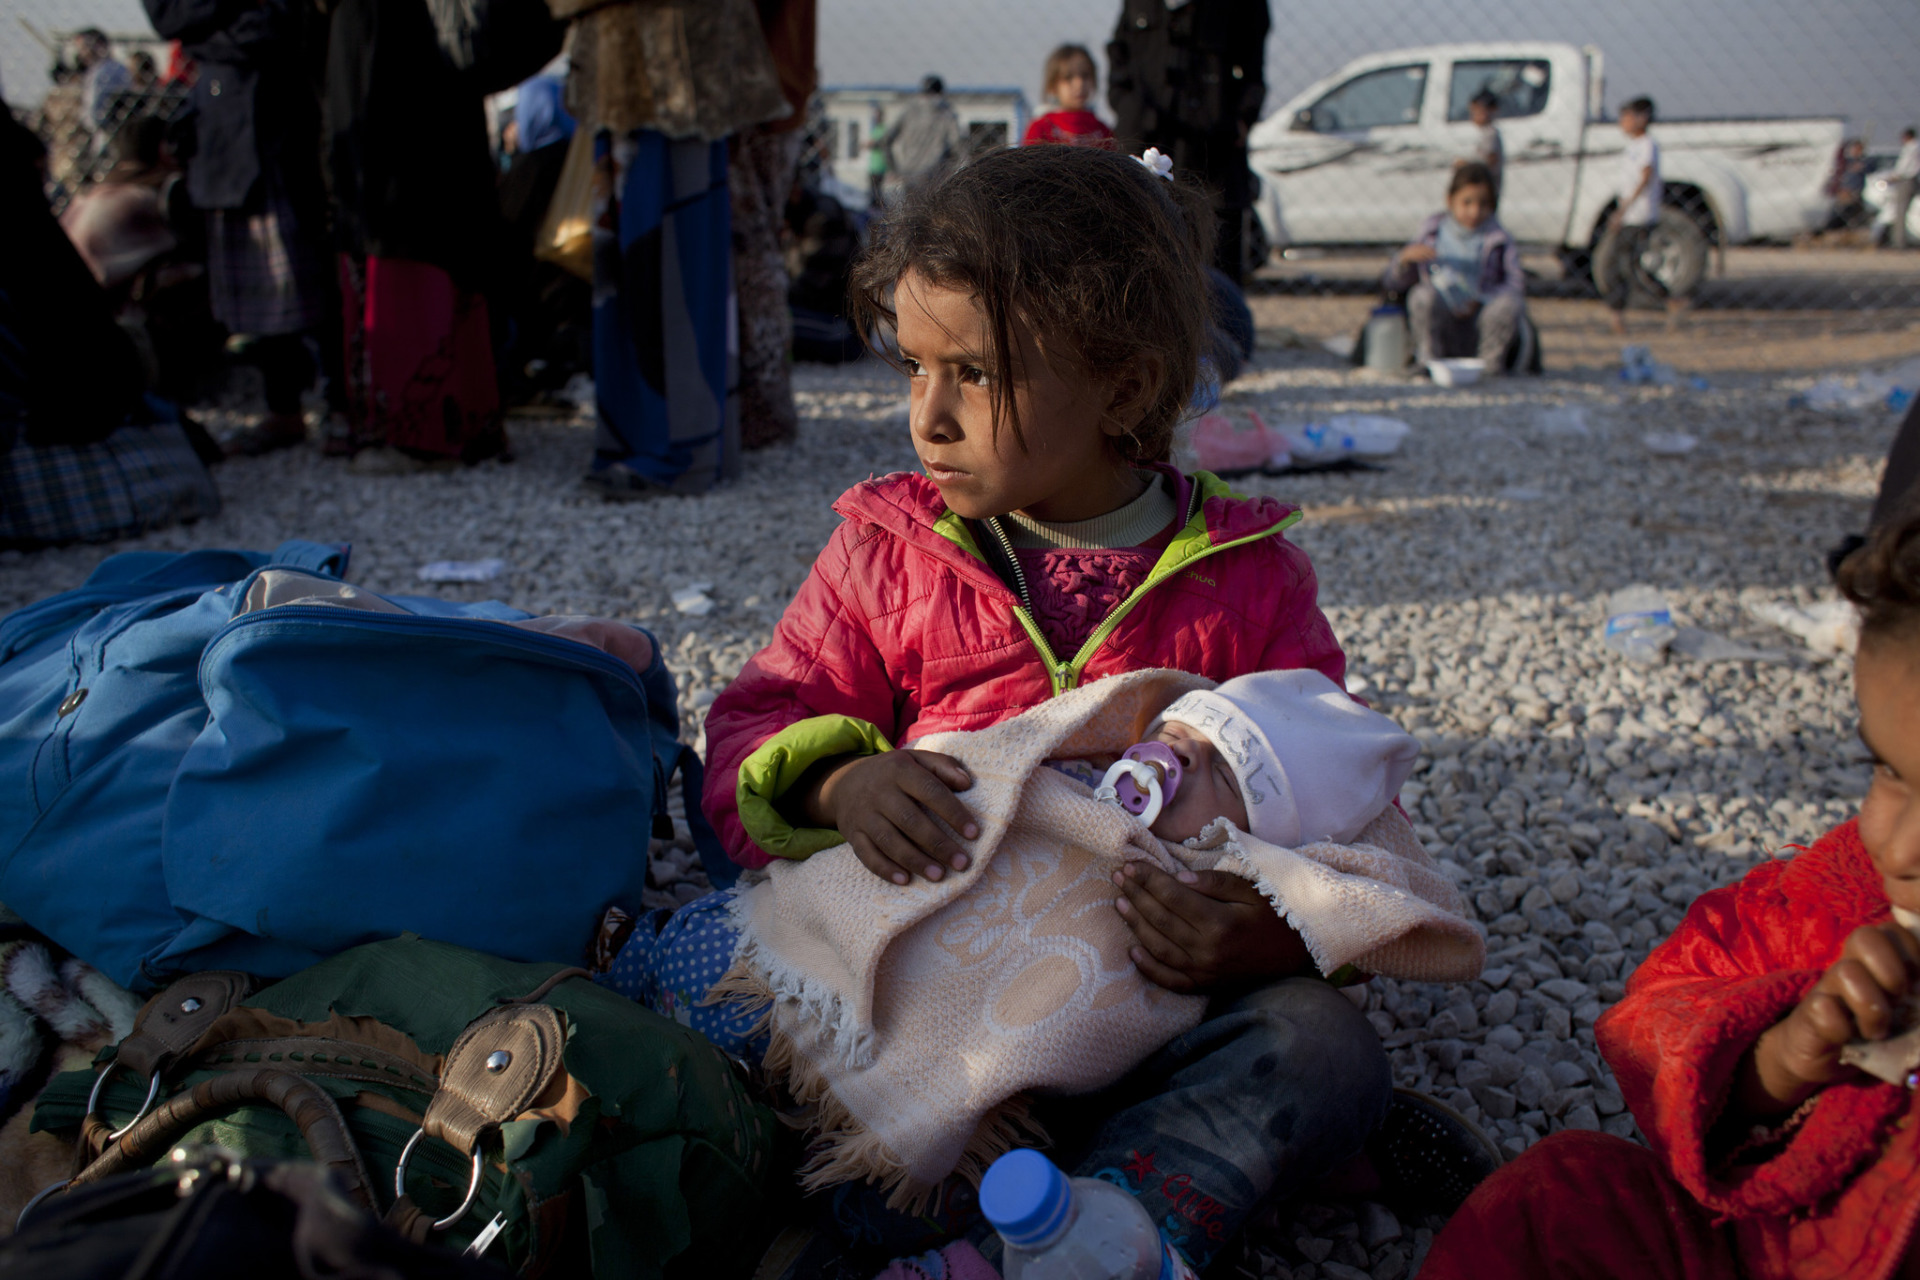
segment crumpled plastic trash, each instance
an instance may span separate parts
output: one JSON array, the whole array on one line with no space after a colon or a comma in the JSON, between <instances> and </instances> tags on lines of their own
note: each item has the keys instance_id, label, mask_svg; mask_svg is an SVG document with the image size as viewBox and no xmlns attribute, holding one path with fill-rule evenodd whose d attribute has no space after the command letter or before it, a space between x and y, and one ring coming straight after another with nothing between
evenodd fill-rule
<instances>
[{"instance_id":1,"label":"crumpled plastic trash","mask_svg":"<svg viewBox=\"0 0 1920 1280\"><path fill-rule=\"evenodd\" d=\"M1689 626L1679 626L1668 646L1670 651L1695 660L1705 662L1731 661L1785 662L1789 657L1784 651L1760 648L1746 645L1706 629Z\"/></svg>"},{"instance_id":2,"label":"crumpled plastic trash","mask_svg":"<svg viewBox=\"0 0 1920 1280\"><path fill-rule=\"evenodd\" d=\"M1289 449L1288 439L1283 433L1269 426L1257 412L1248 411L1243 419L1218 412L1205 414L1193 422L1190 443L1200 469L1220 474L1252 470L1275 464L1276 455L1285 455ZM1277 465L1286 465L1283 457Z\"/></svg>"},{"instance_id":3,"label":"crumpled plastic trash","mask_svg":"<svg viewBox=\"0 0 1920 1280\"><path fill-rule=\"evenodd\" d=\"M1853 374L1830 374L1819 379L1805 391L1796 393L1789 398L1790 405L1829 412L1869 409L1882 406L1895 411L1905 410L1920 387L1920 359L1910 359L1884 372L1864 371Z\"/></svg>"},{"instance_id":4,"label":"crumpled plastic trash","mask_svg":"<svg viewBox=\"0 0 1920 1280\"><path fill-rule=\"evenodd\" d=\"M1668 387L1685 385L1695 390L1708 390L1711 385L1706 378L1696 375L1683 377L1671 365L1654 360L1648 347L1639 343L1622 348L1620 380L1629 384L1663 386Z\"/></svg>"},{"instance_id":5,"label":"crumpled plastic trash","mask_svg":"<svg viewBox=\"0 0 1920 1280\"><path fill-rule=\"evenodd\" d=\"M419 581L435 583L485 582L497 578L506 568L504 560L497 558L488 558L475 561L435 561L421 567L416 573Z\"/></svg>"},{"instance_id":6,"label":"crumpled plastic trash","mask_svg":"<svg viewBox=\"0 0 1920 1280\"><path fill-rule=\"evenodd\" d=\"M1402 420L1370 415L1337 415L1323 422L1283 428L1294 468L1308 468L1333 465L1346 460L1371 461L1385 458L1397 452L1412 429Z\"/></svg>"},{"instance_id":7,"label":"crumpled plastic trash","mask_svg":"<svg viewBox=\"0 0 1920 1280\"><path fill-rule=\"evenodd\" d=\"M1686 432L1649 432L1641 438L1648 451L1660 456L1683 456L1693 451L1699 444L1698 438Z\"/></svg>"},{"instance_id":8,"label":"crumpled plastic trash","mask_svg":"<svg viewBox=\"0 0 1920 1280\"><path fill-rule=\"evenodd\" d=\"M678 613L694 616L706 616L717 604L708 593L712 590L712 583L698 582L672 592L669 599Z\"/></svg>"},{"instance_id":9,"label":"crumpled plastic trash","mask_svg":"<svg viewBox=\"0 0 1920 1280\"><path fill-rule=\"evenodd\" d=\"M1542 410L1536 420L1536 427L1543 436L1572 438L1590 436L1591 432L1585 409L1577 405L1551 406Z\"/></svg>"},{"instance_id":10,"label":"crumpled plastic trash","mask_svg":"<svg viewBox=\"0 0 1920 1280\"><path fill-rule=\"evenodd\" d=\"M1800 637L1814 652L1824 655L1853 654L1858 642L1859 617L1857 608L1847 600L1829 600L1815 603L1805 609L1775 601L1749 602L1747 612L1757 620Z\"/></svg>"}]
</instances>

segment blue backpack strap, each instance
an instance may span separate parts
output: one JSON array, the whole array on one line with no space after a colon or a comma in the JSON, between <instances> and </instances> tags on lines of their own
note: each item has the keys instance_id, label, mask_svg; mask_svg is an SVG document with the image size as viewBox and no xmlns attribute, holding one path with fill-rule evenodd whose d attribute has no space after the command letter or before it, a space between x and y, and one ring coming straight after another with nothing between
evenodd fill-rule
<instances>
[{"instance_id":1,"label":"blue backpack strap","mask_svg":"<svg viewBox=\"0 0 1920 1280\"><path fill-rule=\"evenodd\" d=\"M657 786L654 801L654 817L663 823L667 813L667 791L676 770L680 774L684 809L695 848L714 890L730 887L737 879L741 869L728 858L714 830L700 807L705 774L703 764L692 749L679 741L680 724L677 707L677 689L657 637L645 631L654 646L654 662L640 679L653 723Z\"/></svg>"},{"instance_id":2,"label":"blue backpack strap","mask_svg":"<svg viewBox=\"0 0 1920 1280\"><path fill-rule=\"evenodd\" d=\"M692 749L683 745L677 764L682 781L684 807L691 835L702 865L713 888L719 890L730 888L737 881L741 868L729 858L714 829L705 816L701 804L704 781L704 766Z\"/></svg>"}]
</instances>

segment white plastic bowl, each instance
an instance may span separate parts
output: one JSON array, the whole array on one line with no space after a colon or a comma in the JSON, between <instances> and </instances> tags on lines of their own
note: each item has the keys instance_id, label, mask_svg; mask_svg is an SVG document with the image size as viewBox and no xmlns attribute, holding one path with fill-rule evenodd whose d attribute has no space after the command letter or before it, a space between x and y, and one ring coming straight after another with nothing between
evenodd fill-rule
<instances>
[{"instance_id":1,"label":"white plastic bowl","mask_svg":"<svg viewBox=\"0 0 1920 1280\"><path fill-rule=\"evenodd\" d=\"M1444 387L1459 387L1471 385L1479 381L1485 370L1485 362L1478 358L1451 358L1430 361L1428 367L1432 380L1436 385Z\"/></svg>"}]
</instances>

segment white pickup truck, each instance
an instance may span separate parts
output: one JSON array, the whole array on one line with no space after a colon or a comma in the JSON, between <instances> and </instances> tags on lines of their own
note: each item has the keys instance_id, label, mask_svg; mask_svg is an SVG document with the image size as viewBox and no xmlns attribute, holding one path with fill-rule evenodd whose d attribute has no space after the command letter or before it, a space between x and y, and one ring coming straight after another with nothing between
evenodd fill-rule
<instances>
[{"instance_id":1,"label":"white pickup truck","mask_svg":"<svg viewBox=\"0 0 1920 1280\"><path fill-rule=\"evenodd\" d=\"M1497 95L1504 161L1499 219L1524 246L1557 248L1569 273L1607 273L1607 221L1617 201L1624 137L1607 115L1601 52L1558 42L1435 45L1368 55L1307 89L1251 130L1251 164L1262 185L1256 214L1272 247L1404 244L1425 216L1442 208L1451 168L1476 149L1467 103L1484 88ZM1641 264L1672 295L1690 294L1705 273L1710 248L1756 241L1782 241L1825 224L1832 206L1826 187L1844 129L1840 118L1677 120L1656 118L1651 132L1659 144L1666 204Z\"/></svg>"}]
</instances>

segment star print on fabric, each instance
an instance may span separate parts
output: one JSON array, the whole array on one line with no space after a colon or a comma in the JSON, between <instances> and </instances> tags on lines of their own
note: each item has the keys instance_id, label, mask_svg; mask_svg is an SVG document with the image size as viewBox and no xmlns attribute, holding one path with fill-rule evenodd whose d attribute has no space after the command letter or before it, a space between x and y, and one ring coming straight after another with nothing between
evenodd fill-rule
<instances>
[{"instance_id":1,"label":"star print on fabric","mask_svg":"<svg viewBox=\"0 0 1920 1280\"><path fill-rule=\"evenodd\" d=\"M1143 1154L1136 1151L1131 1153L1132 1158L1123 1167L1126 1173L1139 1185L1144 1185L1149 1177L1156 1172L1154 1162L1156 1153L1150 1152Z\"/></svg>"}]
</instances>

